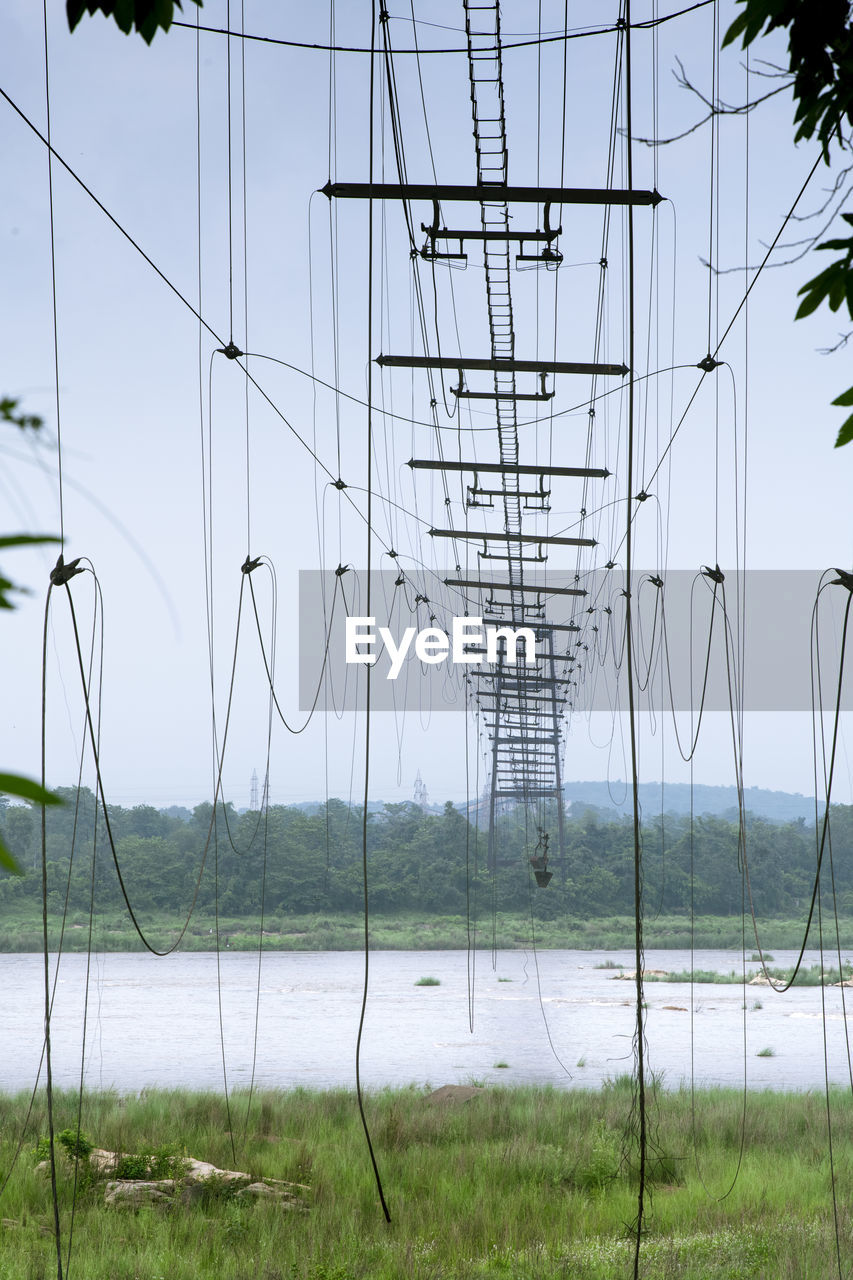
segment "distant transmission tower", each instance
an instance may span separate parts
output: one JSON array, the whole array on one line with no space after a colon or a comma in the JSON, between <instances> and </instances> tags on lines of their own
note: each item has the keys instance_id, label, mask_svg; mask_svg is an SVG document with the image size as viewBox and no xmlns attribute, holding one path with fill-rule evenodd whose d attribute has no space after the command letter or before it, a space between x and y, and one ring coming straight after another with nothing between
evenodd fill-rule
<instances>
[{"instance_id":1,"label":"distant transmission tower","mask_svg":"<svg viewBox=\"0 0 853 1280\"><path fill-rule=\"evenodd\" d=\"M421 775L420 770L418 770L414 784L413 799L414 803L422 807L428 806L429 798L428 792Z\"/></svg>"},{"instance_id":2,"label":"distant transmission tower","mask_svg":"<svg viewBox=\"0 0 853 1280\"><path fill-rule=\"evenodd\" d=\"M261 806L265 812L269 807L269 775L267 771L264 778L263 792Z\"/></svg>"},{"instance_id":3,"label":"distant transmission tower","mask_svg":"<svg viewBox=\"0 0 853 1280\"><path fill-rule=\"evenodd\" d=\"M250 793L250 810L257 810L259 806L259 801L258 792L259 782L257 773L254 768L251 776Z\"/></svg>"}]
</instances>

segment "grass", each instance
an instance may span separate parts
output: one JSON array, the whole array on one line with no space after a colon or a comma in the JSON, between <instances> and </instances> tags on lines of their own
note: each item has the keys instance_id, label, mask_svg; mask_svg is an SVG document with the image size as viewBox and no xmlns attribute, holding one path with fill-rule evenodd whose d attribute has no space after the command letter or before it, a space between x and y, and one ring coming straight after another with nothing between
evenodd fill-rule
<instances>
[{"instance_id":1,"label":"grass","mask_svg":"<svg viewBox=\"0 0 853 1280\"><path fill-rule=\"evenodd\" d=\"M695 969L691 971L669 972L664 975L647 974L644 982L695 983L699 984L734 985L743 983L743 973L732 970L726 973L716 971ZM808 986L833 985L842 979L846 980L853 976L853 966L843 963L841 974L837 968L823 968L818 964L800 968L793 983L794 986ZM765 971L767 976L778 982L789 982L793 969L768 966ZM756 974L747 973L747 980ZM614 965L596 967L623 967Z\"/></svg>"},{"instance_id":2,"label":"grass","mask_svg":"<svg viewBox=\"0 0 853 1280\"><path fill-rule=\"evenodd\" d=\"M776 1056L776 1051L771 1047L766 1047L757 1052L756 1056L763 1058L771 1058Z\"/></svg>"},{"instance_id":3,"label":"grass","mask_svg":"<svg viewBox=\"0 0 853 1280\"><path fill-rule=\"evenodd\" d=\"M274 913L266 917L263 942L265 951L359 950L363 943L363 917L357 913L320 912L292 917ZM377 949L422 951L466 948L469 942L465 915L426 916L410 912L393 916L371 913L371 946ZM536 943L540 949L629 950L634 946L634 917L616 916L586 919L561 917L557 920L536 920ZM0 937L0 953L41 951L41 911L10 904L4 912ZM742 924L740 916L707 917L696 919L692 939L695 948L742 950ZM644 922L644 941L647 949L688 949L691 944L690 924L683 916L657 916ZM96 919L94 945L97 951L139 951L144 949L127 917L117 912ZM220 933L223 947L237 951L252 951L258 948L258 922L249 918L220 917ZM529 948L531 935L529 915L499 912L496 921L498 947L507 950ZM774 948L799 948L802 940L803 921L763 919L758 922L763 941ZM142 912L142 923L155 945L162 948L176 941L183 919ZM185 951L209 951L213 949L213 917L194 917L180 947ZM67 924L63 945L67 951L86 951L88 929ZM482 913L476 931L476 946L491 949L491 917ZM840 919L840 946L853 948L853 917ZM50 950L57 950L60 925L54 920L49 929ZM814 935L812 945L819 946L819 939Z\"/></svg>"},{"instance_id":4,"label":"grass","mask_svg":"<svg viewBox=\"0 0 853 1280\"><path fill-rule=\"evenodd\" d=\"M419 978L414 985L424 987L431 987L441 985L440 979L436 978L433 976L424 976Z\"/></svg>"},{"instance_id":5,"label":"grass","mask_svg":"<svg viewBox=\"0 0 853 1280\"><path fill-rule=\"evenodd\" d=\"M243 1206L224 1194L178 1208L106 1209L97 1181L77 1190L71 1273L87 1280L198 1280L479 1280L621 1280L631 1275L632 1245L626 1229L636 1208L636 1154L625 1144L632 1082L619 1077L600 1091L489 1087L466 1104L434 1105L416 1088L366 1094L366 1113L392 1218L387 1226L380 1210L355 1098L349 1091L290 1091L232 1095L231 1121L220 1095L147 1091L137 1098L97 1093L83 1097L81 1131L100 1146L128 1152L172 1147L223 1167L310 1185L309 1212L297 1215L265 1203ZM643 1280L825 1280L834 1273L834 1236L823 1095L760 1093L748 1097L745 1150L738 1178L726 1197L740 1159L742 1098L737 1091L697 1091L692 1121L690 1090L658 1094L650 1107L652 1188L641 1258ZM3 1280L47 1280L56 1273L49 1180L36 1170L32 1149L46 1129L45 1098L38 1096L28 1130L23 1132L28 1097L0 1097L0 1171L11 1174L0 1209ZM853 1154L841 1147L834 1162L842 1241L849 1240L853 1194ZM67 1248L72 1199L71 1163L59 1156L59 1193L63 1246ZM76 1130L76 1097L61 1093L55 1096L55 1128ZM843 1090L830 1096L837 1125L849 1108Z\"/></svg>"}]
</instances>

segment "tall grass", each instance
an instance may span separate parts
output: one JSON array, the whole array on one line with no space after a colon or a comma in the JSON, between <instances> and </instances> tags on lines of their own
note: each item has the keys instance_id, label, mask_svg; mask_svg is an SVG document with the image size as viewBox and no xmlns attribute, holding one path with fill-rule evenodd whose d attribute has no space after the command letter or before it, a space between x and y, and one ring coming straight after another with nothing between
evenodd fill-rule
<instances>
[{"instance_id":1,"label":"tall grass","mask_svg":"<svg viewBox=\"0 0 853 1280\"><path fill-rule=\"evenodd\" d=\"M266 950L358 950L363 942L363 919L358 913L319 913L296 916L272 915L266 919L263 942ZM392 916L374 912L371 917L371 944L377 949L417 951L466 948L469 942L465 916L429 916L410 912ZM590 950L624 950L634 947L634 918L613 916L592 919L564 918L535 921L536 942L539 947ZM40 912L17 907L5 912L0 927L0 952L40 951L42 944ZM699 949L742 949L742 923L740 917L698 917L693 930L692 944ZM127 917L118 913L96 918L94 946L99 951L138 951L144 949ZM647 949L688 949L691 944L691 928L685 918L660 916L644 922L644 938ZM258 945L258 921L243 917L220 918L220 943L235 951L256 950ZM529 948L531 937L530 916L500 912L495 921L499 948ZM802 940L803 922L769 919L758 922L764 947L798 948ZM213 918L194 918L180 946L184 951L208 951L214 949ZM160 948L175 941L184 920L157 914L145 919L145 929ZM79 913L68 923L63 944L68 951L86 951L87 931L88 918ZM491 948L491 916L482 915L476 928L477 946ZM840 946L853 948L853 917L840 920ZM57 948L60 922L54 920L50 927L51 950Z\"/></svg>"},{"instance_id":2,"label":"tall grass","mask_svg":"<svg viewBox=\"0 0 853 1280\"><path fill-rule=\"evenodd\" d=\"M97 1183L78 1192L70 1275L81 1280L198 1280L482 1280L615 1280L630 1275L631 1246L625 1234L636 1208L636 1160L625 1134L632 1084L621 1077L600 1091L490 1088L465 1103L435 1105L417 1088L368 1094L367 1115L393 1220L387 1227L380 1211L354 1096L347 1091L292 1091L233 1097L231 1119L238 1169L311 1185L309 1213L297 1215L270 1204L243 1205L225 1198L178 1208L106 1209ZM646 1280L826 1280L835 1273L824 1099L815 1095L750 1094L748 1101L745 1154L735 1188L724 1198L737 1169L741 1138L741 1098L735 1091L699 1091L692 1120L690 1091L660 1094L651 1105L652 1191L642 1274ZM137 1098L97 1093L84 1097L82 1129L100 1146L129 1152L169 1144L228 1169L235 1163L225 1101L219 1095L146 1091ZM1 1206L0 1271L4 1280L45 1280L55 1274L49 1183L36 1169L30 1152L46 1123L44 1098L40 1097ZM8 1171L22 1130L27 1099L0 1097L0 1170ZM849 1233L853 1159L842 1146L835 1167L843 1230ZM76 1100L70 1093L56 1096L56 1128L76 1128ZM70 1166L62 1162L59 1191L66 1242L72 1201ZM841 1092L831 1099L837 1125L848 1104Z\"/></svg>"},{"instance_id":3,"label":"tall grass","mask_svg":"<svg viewBox=\"0 0 853 1280\"><path fill-rule=\"evenodd\" d=\"M732 970L726 973L710 970L695 970L671 972L661 975L648 973L645 978L646 982L687 983L712 984L741 984L744 980L743 973ZM836 968L827 968L817 964L801 967L798 971L792 985L797 986L809 986L832 985L848 979L853 975L853 966L843 963L841 972ZM782 968L769 966L763 971L747 971L747 980L759 974L767 976L777 982L789 982L794 968ZM611 963L601 967L617 967Z\"/></svg>"}]
</instances>

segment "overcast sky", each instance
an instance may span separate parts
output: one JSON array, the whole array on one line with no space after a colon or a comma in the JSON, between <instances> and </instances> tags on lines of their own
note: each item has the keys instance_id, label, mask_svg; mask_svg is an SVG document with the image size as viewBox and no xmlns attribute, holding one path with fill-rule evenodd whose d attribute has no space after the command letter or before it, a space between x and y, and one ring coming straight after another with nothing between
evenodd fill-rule
<instances>
[{"instance_id":1,"label":"overcast sky","mask_svg":"<svg viewBox=\"0 0 853 1280\"><path fill-rule=\"evenodd\" d=\"M233 40L231 50L231 229L229 253L227 39L193 32L177 27L147 47L98 16L68 35L62 0L48 2L52 145L217 335L215 339L57 162L53 166L57 334L66 558L88 557L103 591L102 762L108 797L118 803L195 804L212 793L210 636L218 738L223 736L244 558L265 555L275 566L278 596L274 675L282 711L298 726L298 571L352 566L341 582L356 608L366 563L366 410L310 379L309 373L363 401L370 354L423 352L406 230L400 204L376 206L372 344L367 335L367 205L313 195L328 180L367 181L369 57ZM722 269L759 263L816 158L812 145L792 146L791 99L781 94L748 118L721 122L713 200L709 127L657 152L635 143L635 184L665 195L657 211L637 210L637 346L638 400L638 473L651 495L637 522L636 565L652 571L713 566L820 571L851 562L853 448L832 452L841 414L829 402L850 383L847 357L817 354L838 339L839 321L824 310L794 325L795 290L825 263L815 258L762 274L720 354L726 365L703 381L660 471L656 467L701 378L696 366L727 327L749 280L742 270L715 278L709 322L707 251ZM47 422L40 441L3 430L0 530L56 532L60 526L47 154L43 142L2 102L0 389ZM505 75L511 182L571 186L605 186L616 37L607 33L568 41L563 157L563 43L506 50ZM374 371L374 401L400 416L374 415L374 567L394 567L381 553L393 546L403 572L430 582L443 619L459 610L439 581L453 565L450 548L424 532L466 520L458 481L445 493L435 474L411 475L408 458L437 456L425 377ZM592 359L602 211L564 207L560 272L517 271L513 280L519 356ZM393 59L408 179L471 182L475 176L466 57L460 53L423 55L402 53ZM51 551L4 554L2 570L33 591L0 626L2 768L39 772L41 635ZM373 728L370 795L406 800L419 769L433 801L466 797L465 713L437 713L409 692L405 711L377 713ZM677 56L700 91L712 93L712 7L634 36L635 134L671 136L703 116L702 104L674 82ZM318 713L299 737L273 724L269 796L277 803L361 793L363 770L362 718ZM620 550L624 505L625 395L622 390L597 405L590 460L615 472L605 491L555 480L548 530L571 530L587 505L599 564ZM266 768L268 710L262 659L251 608L243 612L223 776L227 799L248 804L251 773ZM65 592L54 592L48 637L47 774L54 785L75 781L84 731L79 675ZM746 784L812 791L810 717L779 712L746 716ZM46 126L44 31L39 10L25 0L7 0L0 14L0 85L41 132ZM467 271L418 269L425 312L449 353L488 354L481 271L473 253ZM586 454L588 379L561 377L540 421L521 428L522 459L578 465ZM625 777L621 721L598 712L572 721L564 772L567 779ZM330 6L248 0L245 31L310 43L329 43ZM624 218L613 215L600 360L626 360ZM643 718L642 778L687 780L664 716ZM733 782L728 718L708 716L694 769L697 782ZM485 412L451 419L437 406L448 456L496 458ZM462 4L415 4L420 47L461 48ZM720 96L733 104L771 88L728 49L720 61ZM384 69L376 63L376 174L396 180ZM370 46L370 4L352 0L335 8L335 42ZM91 643L94 592L89 573L72 583L84 647ZM272 577L263 567L253 576L265 640L272 654ZM537 5L502 6L508 42L534 30ZM618 11L600 3L569 5L571 29L605 25ZM411 9L399 3L388 26L395 49L413 48ZM233 335L264 395L215 349ZM468 789L485 785L474 726L468 725ZM830 176L820 169L799 209L818 208ZM563 4L542 4L542 32L561 30ZM849 801L851 771L844 744L835 798ZM206 0L202 21L224 27L225 0ZM826 624L826 672L833 673L833 626ZM619 143L613 185L624 185L624 147ZM553 554L548 566L569 571L575 558ZM412 206L417 228L432 215L425 203ZM652 16L651 4L632 5L634 21ZM810 226L797 223L781 239L798 240ZM755 52L781 58L779 42ZM472 215L455 204L446 221ZM721 5L723 30L735 6ZM789 660L809 663L804 645Z\"/></svg>"}]
</instances>

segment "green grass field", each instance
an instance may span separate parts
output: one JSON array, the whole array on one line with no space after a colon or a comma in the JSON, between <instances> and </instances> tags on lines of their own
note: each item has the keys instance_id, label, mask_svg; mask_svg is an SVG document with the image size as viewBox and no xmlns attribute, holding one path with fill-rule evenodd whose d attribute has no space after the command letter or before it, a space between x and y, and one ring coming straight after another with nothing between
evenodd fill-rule
<instances>
[{"instance_id":1,"label":"green grass field","mask_svg":"<svg viewBox=\"0 0 853 1280\"><path fill-rule=\"evenodd\" d=\"M142 1096L90 1095L84 1098L81 1129L99 1146L130 1153L164 1145L227 1168L310 1185L308 1213L297 1213L266 1203L244 1205L219 1192L189 1206L158 1205L132 1210L104 1206L102 1182L78 1188L69 1274L82 1280L442 1280L613 1280L631 1275L630 1225L636 1213L636 1173L626 1130L632 1096L630 1079L620 1078L600 1091L490 1088L466 1102L435 1104L416 1088L367 1095L366 1111L393 1221L382 1217L354 1095L346 1091L257 1094L248 1112L246 1095L233 1096L230 1122L222 1096L147 1090ZM749 1094L741 1159L742 1098L733 1091L697 1092L693 1122L689 1092L660 1093L652 1104L652 1183L640 1271L645 1280L830 1280L837 1274L825 1103L822 1095ZM0 1206L0 1272L5 1280L48 1280L57 1275L49 1179L35 1168L34 1146L46 1129L45 1100L40 1094L25 1134L26 1097L0 1098L0 1172L10 1175ZM851 1258L853 1189L850 1097L839 1091L832 1100L842 1260ZM58 1156L63 1249L67 1251L71 1226L73 1173L68 1159ZM55 1129L76 1128L76 1100L59 1094Z\"/></svg>"},{"instance_id":2,"label":"green grass field","mask_svg":"<svg viewBox=\"0 0 853 1280\"><path fill-rule=\"evenodd\" d=\"M263 945L268 950L359 950L363 944L363 920L359 913L320 914L287 917L274 914L265 919ZM465 916L427 916L408 913L396 916L373 914L370 923L371 945L377 949L398 950L464 949L467 945L468 931ZM535 922L536 944L541 947L598 950L633 949L633 916L584 919L574 918ZM41 914L18 907L5 911L0 922L0 952L30 952L42 949ZM692 944L698 949L741 949L743 933L741 918L707 916L696 919ZM143 950L127 916L116 912L97 917L92 941L96 950L118 952ZM689 923L684 917L657 916L644 921L645 948L687 949L692 942ZM256 950L258 945L258 920L226 917L219 920L220 944L233 950ZM531 946L530 916L502 912L495 918L497 944L502 950ZM805 922L770 919L760 921L762 946L773 949L798 948ZM184 920L142 913L141 924L159 949L176 941ZM183 951L204 951L214 949L213 917L194 916L180 946ZM66 922L63 950L75 952L87 950L88 916L73 912ZM490 948L492 940L492 917L483 914L471 927L479 947ZM840 946L853 948L853 920L840 919ZM57 950L61 927L55 919L50 927L50 948ZM750 924L746 934L747 951L755 946ZM810 944L818 946L816 935Z\"/></svg>"}]
</instances>

